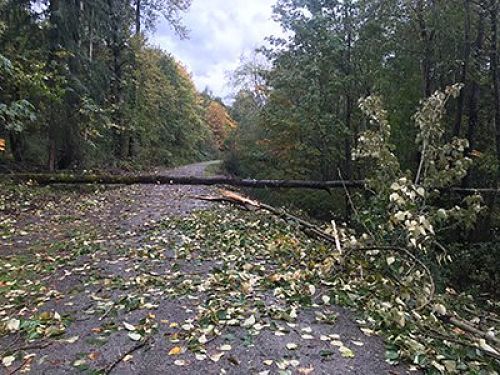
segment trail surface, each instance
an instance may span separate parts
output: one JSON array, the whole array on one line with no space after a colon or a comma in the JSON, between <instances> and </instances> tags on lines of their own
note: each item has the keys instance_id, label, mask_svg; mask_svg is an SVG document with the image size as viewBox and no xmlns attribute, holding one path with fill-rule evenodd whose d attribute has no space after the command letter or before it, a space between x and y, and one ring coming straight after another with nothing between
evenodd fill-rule
<instances>
[{"instance_id":1,"label":"trail surface","mask_svg":"<svg viewBox=\"0 0 500 375\"><path fill-rule=\"evenodd\" d=\"M186 249L190 243L185 232L160 223L166 219L181 221L196 211L216 209L213 204L193 199L193 195L214 193L214 188L179 186L133 186L108 189L87 188L82 191L47 188L1 214L0 241L0 320L8 323L0 340L0 353L3 363L0 373L65 374L221 374L402 374L408 371L403 367L394 367L385 362L383 341L378 337L365 335L358 327L355 314L335 306L320 304L301 310L293 322L263 324L252 322L253 311L243 324L229 324L222 332L207 331L206 337L197 338L204 348L195 354L185 334L195 325L201 307L221 290L203 289L203 282L238 261L237 257L204 257L193 247L188 256L182 256L180 249ZM208 163L199 163L164 172L170 174L203 176ZM275 298L272 294L253 294L248 292L248 299L258 296L267 304ZM318 314L333 317L330 322L317 320ZM261 267L271 267L269 260L259 259ZM338 348L350 348L347 353ZM234 295L228 293L228 302Z\"/></svg>"}]
</instances>

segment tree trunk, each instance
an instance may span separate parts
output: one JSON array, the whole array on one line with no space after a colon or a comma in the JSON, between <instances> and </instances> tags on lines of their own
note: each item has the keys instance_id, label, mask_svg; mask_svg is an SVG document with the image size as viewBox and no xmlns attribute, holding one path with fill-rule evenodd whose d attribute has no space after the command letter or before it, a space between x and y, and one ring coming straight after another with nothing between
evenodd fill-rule
<instances>
[{"instance_id":1,"label":"tree trunk","mask_svg":"<svg viewBox=\"0 0 500 375\"><path fill-rule=\"evenodd\" d=\"M479 120L479 111L480 89L479 79L477 78L472 82L468 110L469 119L468 126L468 132L467 136L469 143L469 152L475 149L476 143L477 128ZM479 61L480 55L483 48L484 40L484 13L481 9L478 24L478 30L477 37L474 43L474 55L475 63L477 66L476 71L480 72Z\"/></svg>"},{"instance_id":2,"label":"tree trunk","mask_svg":"<svg viewBox=\"0 0 500 375\"><path fill-rule=\"evenodd\" d=\"M129 152L128 143L128 136L126 133L123 115L124 95L123 88L122 49L124 46L121 37L121 22L119 13L116 9L116 2L113 0L108 0L109 16L111 19L111 46L110 46L113 58L112 68L111 101L114 106L113 120L120 130L116 135L116 156L121 159L127 158Z\"/></svg>"},{"instance_id":3,"label":"tree trunk","mask_svg":"<svg viewBox=\"0 0 500 375\"><path fill-rule=\"evenodd\" d=\"M135 33L136 35L140 35L141 31L141 0L135 0Z\"/></svg>"},{"instance_id":4,"label":"tree trunk","mask_svg":"<svg viewBox=\"0 0 500 375\"><path fill-rule=\"evenodd\" d=\"M50 172L54 172L56 169L56 162L57 158L56 147L56 143L54 139L49 139L49 143L48 162L48 168Z\"/></svg>"},{"instance_id":5,"label":"tree trunk","mask_svg":"<svg viewBox=\"0 0 500 375\"><path fill-rule=\"evenodd\" d=\"M132 131L129 135L127 156L131 159L135 157L137 153L138 143L136 138L138 133ZM135 34L138 39L141 35L141 10L142 0L135 0ZM135 81L133 89L133 102L134 106L137 106L138 99L137 99L139 87L139 83ZM137 69L137 64L134 58L134 69Z\"/></svg>"},{"instance_id":6,"label":"tree trunk","mask_svg":"<svg viewBox=\"0 0 500 375\"><path fill-rule=\"evenodd\" d=\"M469 63L471 46L470 45L470 27L471 23L470 4L470 0L464 0L464 45L463 60L461 68L460 78L460 82L465 85L467 84L467 80ZM466 94L466 87L464 87L457 101L457 109L455 121L454 125L453 136L459 137L462 124L462 120L464 109L465 100Z\"/></svg>"},{"instance_id":7,"label":"tree trunk","mask_svg":"<svg viewBox=\"0 0 500 375\"><path fill-rule=\"evenodd\" d=\"M490 0L489 4L490 26L490 69L492 84L494 108L495 135L497 167L494 182L494 187L498 187L500 180L500 85L498 73L498 55L497 51L498 45L498 29L497 24L498 18L498 0ZM486 240L490 238L493 219L496 211L498 211L497 203L498 199L498 192L489 196L485 203L489 207L488 214L486 215L482 224L478 226L478 238Z\"/></svg>"},{"instance_id":8,"label":"tree trunk","mask_svg":"<svg viewBox=\"0 0 500 375\"><path fill-rule=\"evenodd\" d=\"M19 163L20 163L24 161L24 142L23 135L18 133L12 132L13 131L9 132L10 148L15 161Z\"/></svg>"},{"instance_id":9,"label":"tree trunk","mask_svg":"<svg viewBox=\"0 0 500 375\"><path fill-rule=\"evenodd\" d=\"M350 80L352 73L352 43L353 39L352 20L352 5L349 0L344 6L345 7L344 20L345 24L344 24L346 35L346 76L349 82L346 89L346 99L345 118L346 136L344 144L345 170L345 174L344 178L347 180L351 180L353 175L352 160L352 136L351 132L352 124L353 102L352 95L352 84L350 84ZM345 204L346 205L345 210L346 218L350 219L351 213L351 209L348 197L346 197Z\"/></svg>"},{"instance_id":10,"label":"tree trunk","mask_svg":"<svg viewBox=\"0 0 500 375\"><path fill-rule=\"evenodd\" d=\"M57 52L60 47L60 41L61 37L60 33L61 29L60 14L60 7L59 0L51 0L49 6L49 20L51 28L49 34L49 45L50 51L47 64L47 69L53 73L54 69L53 63L57 60ZM50 113L48 117L48 153L47 166L48 170L52 172L56 170L57 152L56 136L57 130L57 119L55 114L56 108L49 108ZM49 88L54 88L56 84L51 78L48 83Z\"/></svg>"},{"instance_id":11,"label":"tree trunk","mask_svg":"<svg viewBox=\"0 0 500 375\"><path fill-rule=\"evenodd\" d=\"M225 185L241 187L258 188L273 188L277 189L288 188L313 189L319 190L340 189L364 189L366 184L364 180L345 181L341 180L329 181L291 180L267 180L241 179L226 177L209 177L156 175L152 174L142 175L92 175L70 174L8 174L6 175L0 175L0 180L11 179L15 181L24 181L31 180L43 185L58 184L92 184L115 185L134 185L138 184L149 185L197 185L204 186ZM442 190L465 195L477 193L486 195L495 193L499 189L487 188L449 188Z\"/></svg>"},{"instance_id":12,"label":"tree trunk","mask_svg":"<svg viewBox=\"0 0 500 375\"><path fill-rule=\"evenodd\" d=\"M490 64L491 76L493 87L494 106L495 116L496 145L497 163L498 168L497 171L497 184L500 177L500 78L498 72L498 19L499 5L498 0L490 0L490 11L491 33L491 41Z\"/></svg>"},{"instance_id":13,"label":"tree trunk","mask_svg":"<svg viewBox=\"0 0 500 375\"><path fill-rule=\"evenodd\" d=\"M421 65L423 81L423 92L425 97L431 96L433 89L433 47L434 31L429 30L425 20L424 9L424 0L419 0L417 4L417 19L421 41L423 44L423 56L421 61Z\"/></svg>"}]
</instances>

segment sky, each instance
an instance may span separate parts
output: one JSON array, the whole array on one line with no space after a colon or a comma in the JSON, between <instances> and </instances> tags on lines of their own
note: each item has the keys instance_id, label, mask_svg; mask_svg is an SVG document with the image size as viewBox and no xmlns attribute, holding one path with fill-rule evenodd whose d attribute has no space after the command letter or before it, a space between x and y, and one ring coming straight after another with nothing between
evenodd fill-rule
<instances>
[{"instance_id":1,"label":"sky","mask_svg":"<svg viewBox=\"0 0 500 375\"><path fill-rule=\"evenodd\" d=\"M242 54L250 54L253 49L265 44L265 38L272 35L277 36L282 35L280 26L271 19L274 0L193 0L192 7L184 18L184 23L189 30L189 40L180 40L164 20L161 20L154 35L150 39L153 45L160 47L173 55L185 65L191 73L198 90L202 91L207 87L217 96L229 102L232 90L228 82L227 73L234 70L238 65Z\"/></svg>"}]
</instances>

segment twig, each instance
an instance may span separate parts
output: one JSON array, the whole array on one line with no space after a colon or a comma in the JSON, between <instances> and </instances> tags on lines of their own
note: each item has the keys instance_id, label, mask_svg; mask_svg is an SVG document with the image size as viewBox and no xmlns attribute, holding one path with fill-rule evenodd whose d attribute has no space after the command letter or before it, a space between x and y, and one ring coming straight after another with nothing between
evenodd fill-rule
<instances>
[{"instance_id":1,"label":"twig","mask_svg":"<svg viewBox=\"0 0 500 375\"><path fill-rule=\"evenodd\" d=\"M334 220L331 221L333 227L333 231L335 240L336 247L339 254L342 254L342 250L340 242L338 233L336 224Z\"/></svg>"},{"instance_id":2,"label":"twig","mask_svg":"<svg viewBox=\"0 0 500 375\"><path fill-rule=\"evenodd\" d=\"M8 375L12 375L19 371L20 370L27 364L32 360L32 357L28 357L30 358L27 358L17 367L9 372L8 371Z\"/></svg>"},{"instance_id":3,"label":"twig","mask_svg":"<svg viewBox=\"0 0 500 375\"><path fill-rule=\"evenodd\" d=\"M30 350L39 349L44 349L53 344L55 343L52 341L50 342L45 342L37 344L29 345L21 347L14 349L10 349L4 352L3 352L1 356L3 357L7 355L7 353L12 353L12 354L16 353L20 351Z\"/></svg>"},{"instance_id":4,"label":"twig","mask_svg":"<svg viewBox=\"0 0 500 375\"><path fill-rule=\"evenodd\" d=\"M426 301L420 306L416 308L416 311L421 311L431 303L434 298L435 293L436 289L435 283L430 270L425 264L408 250L404 248L396 246L374 246L370 247L366 247L355 249L361 251L372 251L376 250L387 251L393 251L400 252L405 254L421 267L422 267L427 274L430 282L431 288L430 293Z\"/></svg>"},{"instance_id":5,"label":"twig","mask_svg":"<svg viewBox=\"0 0 500 375\"><path fill-rule=\"evenodd\" d=\"M478 346L473 343L464 341L453 337L447 336L433 329L429 329L428 332L423 328L423 334L434 339L452 342L456 344L480 350L485 354L499 361L500 361L500 356L492 352L485 350Z\"/></svg>"},{"instance_id":6,"label":"twig","mask_svg":"<svg viewBox=\"0 0 500 375\"><path fill-rule=\"evenodd\" d=\"M115 367L123 361L125 357L146 346L149 342L152 336L148 336L144 341L136 345L126 352L111 364L104 369L102 371L107 375L111 373Z\"/></svg>"},{"instance_id":7,"label":"twig","mask_svg":"<svg viewBox=\"0 0 500 375\"><path fill-rule=\"evenodd\" d=\"M113 309L115 305L114 302L105 312L99 319L99 321L101 321L106 318Z\"/></svg>"},{"instance_id":8,"label":"twig","mask_svg":"<svg viewBox=\"0 0 500 375\"><path fill-rule=\"evenodd\" d=\"M496 338L496 337L492 335L488 335L488 333L478 329L466 322L457 318L447 315L439 316L443 321L451 324L459 328L472 334L482 338L500 348L500 340Z\"/></svg>"},{"instance_id":9,"label":"twig","mask_svg":"<svg viewBox=\"0 0 500 375\"><path fill-rule=\"evenodd\" d=\"M353 201L349 191L346 185L341 172L338 168L339 177L341 180L343 184L344 191L348 199L350 205L354 213L357 217L359 222L361 223L368 234L374 239L375 239L375 237L371 231L369 229L363 222L360 215L358 210Z\"/></svg>"},{"instance_id":10,"label":"twig","mask_svg":"<svg viewBox=\"0 0 500 375\"><path fill-rule=\"evenodd\" d=\"M424 166L425 156L427 145L427 140L424 141L424 142L419 165L415 180L414 184L417 185L419 184L422 170L423 166Z\"/></svg>"}]
</instances>

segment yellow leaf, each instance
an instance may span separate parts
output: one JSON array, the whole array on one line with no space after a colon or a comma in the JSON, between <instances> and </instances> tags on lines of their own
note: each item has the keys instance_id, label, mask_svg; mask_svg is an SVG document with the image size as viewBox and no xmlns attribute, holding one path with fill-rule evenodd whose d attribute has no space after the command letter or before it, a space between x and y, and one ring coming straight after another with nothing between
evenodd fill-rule
<instances>
[{"instance_id":1,"label":"yellow leaf","mask_svg":"<svg viewBox=\"0 0 500 375\"><path fill-rule=\"evenodd\" d=\"M183 349L181 347L177 346L173 348L169 351L168 355L172 356L176 355L180 355L183 351Z\"/></svg>"}]
</instances>

